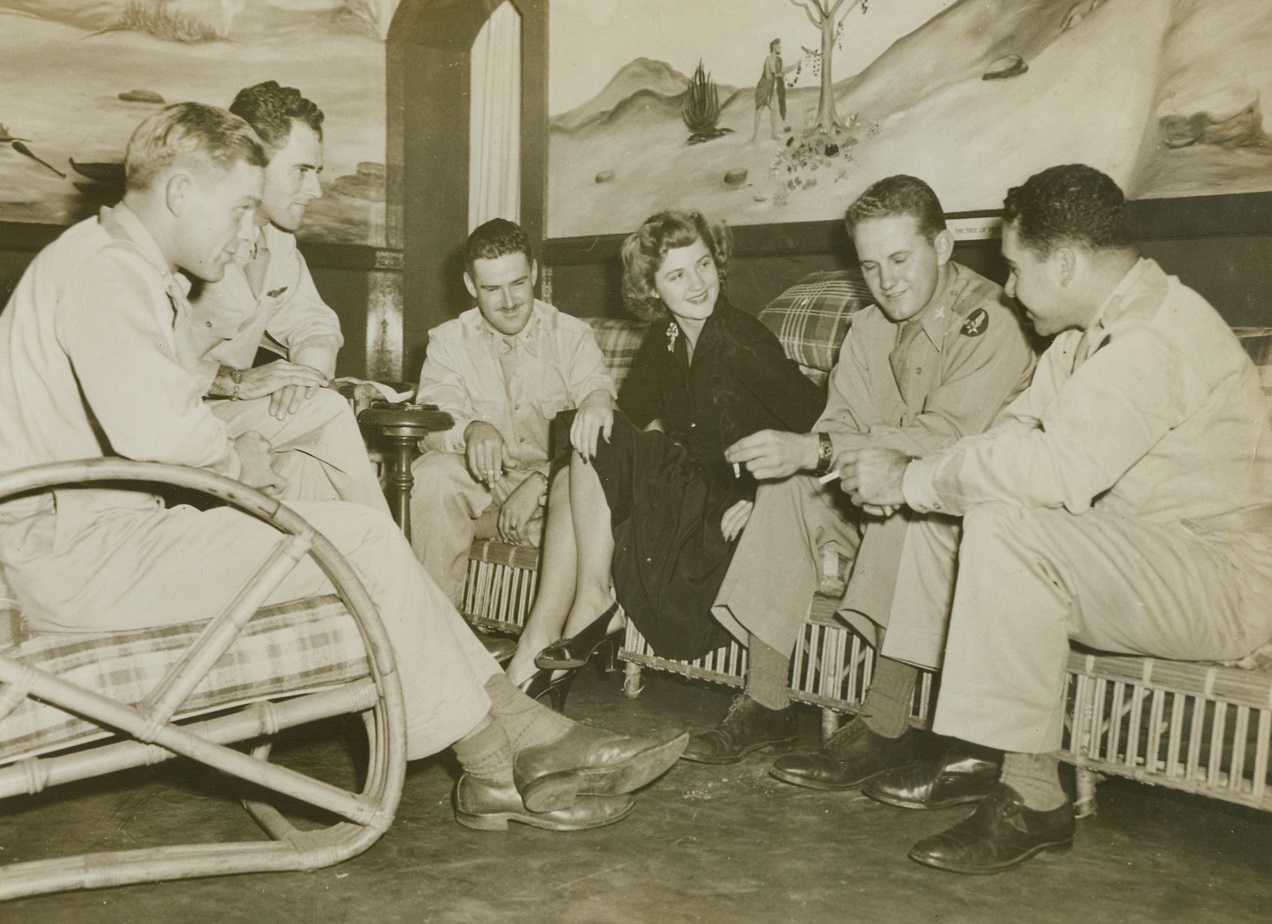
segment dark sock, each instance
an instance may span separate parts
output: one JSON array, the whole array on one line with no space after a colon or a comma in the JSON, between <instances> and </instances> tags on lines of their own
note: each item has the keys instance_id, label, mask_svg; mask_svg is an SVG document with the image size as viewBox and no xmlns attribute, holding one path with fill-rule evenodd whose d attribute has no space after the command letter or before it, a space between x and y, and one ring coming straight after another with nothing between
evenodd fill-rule
<instances>
[{"instance_id":1,"label":"dark sock","mask_svg":"<svg viewBox=\"0 0 1272 924\"><path fill-rule=\"evenodd\" d=\"M575 726L573 721L528 697L511 682L503 672L492 674L484 686L491 700L491 713L503 727L513 754L525 748L558 740Z\"/></svg>"},{"instance_id":2,"label":"dark sock","mask_svg":"<svg viewBox=\"0 0 1272 924\"><path fill-rule=\"evenodd\" d=\"M467 774L480 779L502 785L513 784L512 763L512 752L508 737L502 725L489 714L485 719L469 734L455 743L454 748L457 758Z\"/></svg>"},{"instance_id":3,"label":"dark sock","mask_svg":"<svg viewBox=\"0 0 1272 924\"><path fill-rule=\"evenodd\" d=\"M909 729L909 721L913 705L913 698L918 676L918 669L908 664L880 656L876 660L874 672L859 717L870 730L883 737L898 738Z\"/></svg>"},{"instance_id":4,"label":"dark sock","mask_svg":"<svg viewBox=\"0 0 1272 924\"><path fill-rule=\"evenodd\" d=\"M1040 753L1006 752L1004 756L1000 782L1011 786L1021 797L1026 807L1038 811L1049 811L1058 808L1068 800L1061 785L1058 770L1058 758L1054 752Z\"/></svg>"},{"instance_id":5,"label":"dark sock","mask_svg":"<svg viewBox=\"0 0 1272 924\"><path fill-rule=\"evenodd\" d=\"M748 668L745 685L746 695L760 705L773 710L785 709L791 704L787 682L791 662L787 656L765 644L752 634L748 646Z\"/></svg>"}]
</instances>

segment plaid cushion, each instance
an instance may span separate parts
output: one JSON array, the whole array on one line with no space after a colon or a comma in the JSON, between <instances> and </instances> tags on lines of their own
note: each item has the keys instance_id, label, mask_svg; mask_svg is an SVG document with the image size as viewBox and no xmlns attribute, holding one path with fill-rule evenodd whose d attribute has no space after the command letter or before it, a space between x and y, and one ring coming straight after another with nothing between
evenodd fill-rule
<instances>
[{"instance_id":1,"label":"plaid cushion","mask_svg":"<svg viewBox=\"0 0 1272 924\"><path fill-rule=\"evenodd\" d=\"M338 597L332 595L268 607L258 612L194 690L179 712L185 715L288 693L315 689L367 676L369 668L358 627ZM39 634L2 653L121 702L137 703L153 690L171 664L177 660L207 623L187 623L124 633ZM108 735L99 726L49 705L23 698L8 714L11 702L0 687L0 760L6 760Z\"/></svg>"},{"instance_id":2,"label":"plaid cushion","mask_svg":"<svg viewBox=\"0 0 1272 924\"><path fill-rule=\"evenodd\" d=\"M606 367L612 378L616 389L620 388L636 353L641 345L649 328L649 323L631 320L611 319L596 317L583 318L592 326L596 340L603 354Z\"/></svg>"},{"instance_id":3,"label":"plaid cushion","mask_svg":"<svg viewBox=\"0 0 1272 924\"><path fill-rule=\"evenodd\" d=\"M809 376L822 385L837 360L838 352L856 311L875 302L859 270L848 270L811 273L780 294L760 312L759 318L778 338L788 356L804 367L807 373L813 370L818 374Z\"/></svg>"}]
</instances>

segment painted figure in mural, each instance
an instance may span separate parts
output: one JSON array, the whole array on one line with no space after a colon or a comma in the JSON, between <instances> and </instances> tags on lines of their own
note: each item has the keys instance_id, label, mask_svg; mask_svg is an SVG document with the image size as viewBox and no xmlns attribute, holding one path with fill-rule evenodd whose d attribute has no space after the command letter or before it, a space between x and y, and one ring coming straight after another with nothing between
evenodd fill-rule
<instances>
[{"instance_id":1,"label":"painted figure in mural","mask_svg":"<svg viewBox=\"0 0 1272 924\"><path fill-rule=\"evenodd\" d=\"M889 447L921 458L988 427L1001 408L1027 385L1034 366L1034 352L1016 313L999 286L952 260L953 241L935 192L921 179L899 174L874 183L847 209L846 222L875 304L856 313L831 376L826 410L811 431L758 433L729 447L725 456L762 480L754 511L712 612L750 650L745 689L717 727L692 737L686 758L709 763L731 763L756 750L793 745L798 733L797 714L788 697L789 660L829 551L846 563L839 615L878 643L880 653L861 712L820 749L779 757L771 773L787 783L823 790L852 790L879 772L914 761L924 740L908 728L919 667L939 665L949 601L922 595L936 569L949 567L939 552L957 542L957 522L888 509L859 510L826 480L865 447ZM897 580L904 562L911 562L923 582Z\"/></svg>"},{"instance_id":2,"label":"painted figure in mural","mask_svg":"<svg viewBox=\"0 0 1272 924\"><path fill-rule=\"evenodd\" d=\"M534 298L538 267L527 235L516 223L496 218L472 231L464 248L464 281L477 306L431 330L416 397L453 415L456 426L421 440L422 456L413 463L412 543L421 562L457 607L461 601L469 546L474 538L500 538L509 543L539 547L549 475L549 433L551 421L559 412L576 408L581 420L610 415L615 391L590 325Z\"/></svg>"},{"instance_id":3,"label":"painted figure in mural","mask_svg":"<svg viewBox=\"0 0 1272 924\"><path fill-rule=\"evenodd\" d=\"M257 131L269 158L252 238L241 247L219 281L203 285L193 301L196 372L204 383L210 407L234 435L249 431L261 432L271 445L285 500L353 500L387 512L387 505L348 400L327 386L335 372L337 353L343 342L338 316L321 298L294 235L310 203L323 194L318 177L323 165L323 112L297 90L269 81L240 90L229 108ZM254 366L260 348L283 357Z\"/></svg>"},{"instance_id":4,"label":"painted figure in mural","mask_svg":"<svg viewBox=\"0 0 1272 924\"><path fill-rule=\"evenodd\" d=\"M152 115L134 132L127 149L127 187L122 203L70 228L34 258L0 317L0 432L0 470L116 454L135 459L198 466L264 488L276 483L265 438L254 430L232 437L202 399L202 387L183 360L180 330L192 323L184 273L211 283L220 279L240 243L255 239L254 218L269 158L249 125L228 111L184 102ZM591 828L619 821L633 809L630 791L658 777L676 760L688 736L670 732L655 738L634 738L576 725L516 690L416 560L406 539L387 514L344 501L297 501L290 505L344 553L376 604L396 657L405 701L408 758L417 759L452 746L464 771L454 793L457 822L483 830L506 829L509 820L556 831ZM127 491L86 489L10 502L0 515L0 562L27 619L36 630L69 632L121 630L213 618L267 557L278 539L273 528L227 508L166 507L160 497ZM308 557L279 582L267 604L332 592L332 584Z\"/></svg>"},{"instance_id":5,"label":"painted figure in mural","mask_svg":"<svg viewBox=\"0 0 1272 924\"><path fill-rule=\"evenodd\" d=\"M767 109L769 113L771 139L778 140L778 119L786 120L786 89L785 76L792 71L799 69L802 62L784 67L781 56L781 39L775 38L770 42L769 52L764 61L762 72L755 89L755 112L752 142L757 141L762 112Z\"/></svg>"},{"instance_id":6,"label":"painted figure in mural","mask_svg":"<svg viewBox=\"0 0 1272 924\"><path fill-rule=\"evenodd\" d=\"M623 292L630 311L653 323L620 390L618 413L575 418L570 437L574 451L551 485L539 590L508 674L535 695L550 691L559 705L574 674L603 643L612 650L621 623L619 604L659 655L691 660L721 645L728 639L709 611L751 510L757 483L750 473L728 463L724 447L764 429L807 430L822 409L823 394L785 355L776 337L759 320L729 304L722 291L732 248L731 231L693 211L669 211L653 216L623 243Z\"/></svg>"},{"instance_id":7,"label":"painted figure in mural","mask_svg":"<svg viewBox=\"0 0 1272 924\"><path fill-rule=\"evenodd\" d=\"M914 512L962 517L962 542L948 548L944 584L930 583L932 595L953 601L933 730L1003 752L1001 775L970 785L966 775L928 761L874 779L863 792L884 802L915 809L984 798L966 820L913 846L910 858L935 867L966 873L997 872L1045 850L1069 847L1074 833L1073 806L1060 784L1057 757L1065 721L1063 695L1070 638L1096 649L1185 660L1241 658L1272 638L1272 469L1272 422L1257 370L1223 318L1203 299L1129 244L1123 195L1112 179L1082 164L1047 169L1007 193L1002 251L1011 272L1007 286L1040 336L1054 336L1029 387L1005 410L992 430L915 461L897 448L865 450L841 468L841 488L855 503L904 506ZM913 571L903 571L898 582L919 580Z\"/></svg>"}]
</instances>

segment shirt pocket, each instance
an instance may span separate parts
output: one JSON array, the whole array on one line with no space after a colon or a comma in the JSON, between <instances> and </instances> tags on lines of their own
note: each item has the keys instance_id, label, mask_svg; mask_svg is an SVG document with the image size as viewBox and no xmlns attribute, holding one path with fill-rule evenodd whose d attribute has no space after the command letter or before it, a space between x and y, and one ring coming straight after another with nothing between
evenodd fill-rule
<instances>
[{"instance_id":1,"label":"shirt pocket","mask_svg":"<svg viewBox=\"0 0 1272 924\"><path fill-rule=\"evenodd\" d=\"M568 393L563 390L541 398L536 403L540 412L545 419L551 420L563 411L573 409L575 405Z\"/></svg>"}]
</instances>

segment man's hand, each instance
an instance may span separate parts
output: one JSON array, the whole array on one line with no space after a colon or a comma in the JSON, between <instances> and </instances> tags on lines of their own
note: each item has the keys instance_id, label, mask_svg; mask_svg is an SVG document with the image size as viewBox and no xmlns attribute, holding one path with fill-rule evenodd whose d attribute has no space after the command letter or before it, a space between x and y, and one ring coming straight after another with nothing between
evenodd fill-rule
<instances>
[{"instance_id":1,"label":"man's hand","mask_svg":"<svg viewBox=\"0 0 1272 924\"><path fill-rule=\"evenodd\" d=\"M287 482L273 469L270 445L261 434L255 431L248 431L234 438L234 447L241 464L239 480L270 495L278 495L286 486Z\"/></svg>"},{"instance_id":2,"label":"man's hand","mask_svg":"<svg viewBox=\"0 0 1272 924\"><path fill-rule=\"evenodd\" d=\"M725 540L731 542L741 533L749 520L754 505L752 501L746 500L740 500L728 509L722 517L721 528Z\"/></svg>"},{"instance_id":3,"label":"man's hand","mask_svg":"<svg viewBox=\"0 0 1272 924\"><path fill-rule=\"evenodd\" d=\"M847 454L840 460L840 486L854 504L861 506L869 512L887 515L905 503L902 485L905 470L912 458L901 451L886 449L865 449Z\"/></svg>"},{"instance_id":4,"label":"man's hand","mask_svg":"<svg viewBox=\"0 0 1272 924\"><path fill-rule=\"evenodd\" d=\"M503 437L493 425L484 421L475 420L469 424L465 430L464 436L466 443L466 459L469 472L475 480L492 489L502 476L505 460L510 461Z\"/></svg>"},{"instance_id":5,"label":"man's hand","mask_svg":"<svg viewBox=\"0 0 1272 924\"><path fill-rule=\"evenodd\" d=\"M237 397L244 400L270 396L269 414L281 421L296 412L305 401L314 397L318 390L329 383L326 375L314 367L280 360L240 371Z\"/></svg>"},{"instance_id":6,"label":"man's hand","mask_svg":"<svg viewBox=\"0 0 1272 924\"><path fill-rule=\"evenodd\" d=\"M607 443L610 440L614 418L613 401L608 392L599 389L589 394L580 404L571 426L570 433L571 444L584 461L588 461L596 455L599 437L603 437Z\"/></svg>"},{"instance_id":7,"label":"man's hand","mask_svg":"<svg viewBox=\"0 0 1272 924\"><path fill-rule=\"evenodd\" d=\"M756 480L772 480L785 478L801 470L814 470L818 462L819 439L815 434L801 434L771 430L763 430L750 435L734 443L725 450L725 460L731 463L743 464Z\"/></svg>"},{"instance_id":8,"label":"man's hand","mask_svg":"<svg viewBox=\"0 0 1272 924\"><path fill-rule=\"evenodd\" d=\"M526 527L541 510L541 501L546 490L546 479L533 472L511 493L503 503L498 514L497 527L498 534L503 541L515 544L526 542L530 537Z\"/></svg>"}]
</instances>

